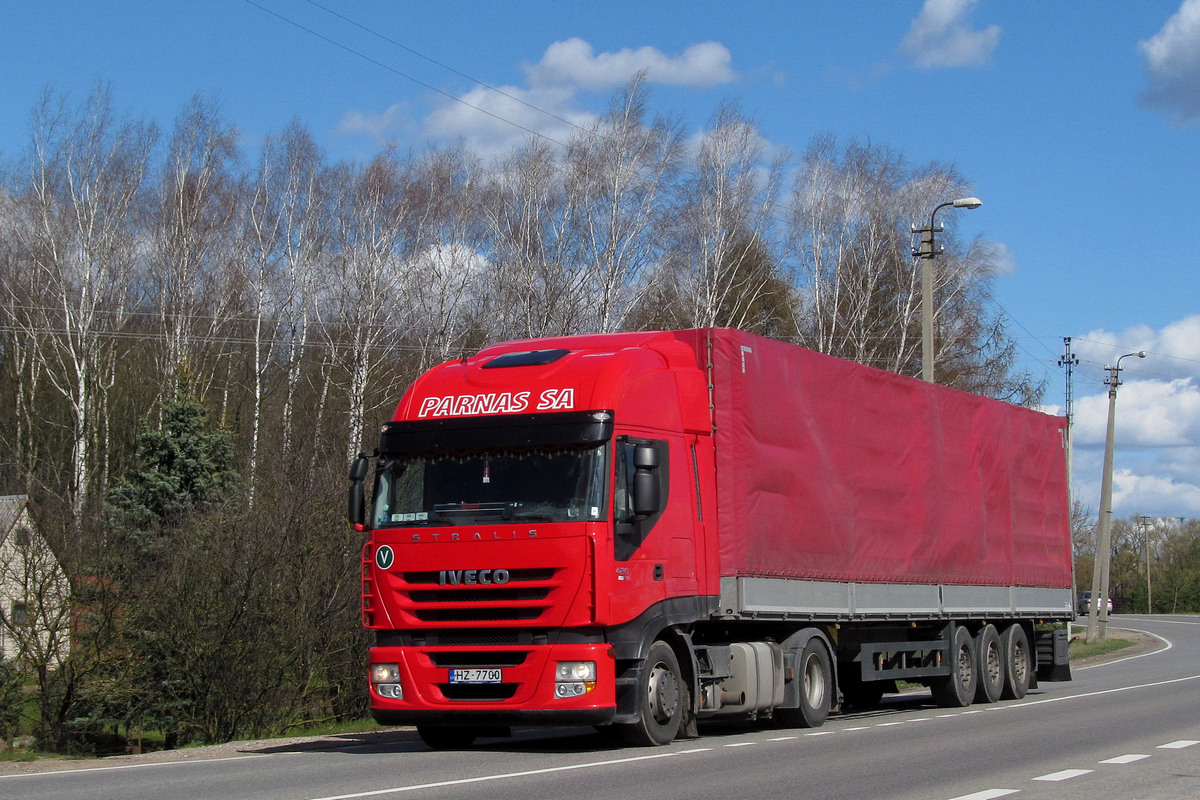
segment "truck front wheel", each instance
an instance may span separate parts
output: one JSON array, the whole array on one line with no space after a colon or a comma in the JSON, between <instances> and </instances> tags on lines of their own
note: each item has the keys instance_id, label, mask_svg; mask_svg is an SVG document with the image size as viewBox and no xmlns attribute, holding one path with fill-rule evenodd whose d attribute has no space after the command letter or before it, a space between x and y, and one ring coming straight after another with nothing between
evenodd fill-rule
<instances>
[{"instance_id":1,"label":"truck front wheel","mask_svg":"<svg viewBox=\"0 0 1200 800\"><path fill-rule=\"evenodd\" d=\"M650 647L648 655L639 672L639 721L622 727L621 732L627 742L640 746L658 746L667 744L675 739L680 729L685 707L689 701L689 694L682 677L678 659L673 649L665 642L657 641Z\"/></svg>"}]
</instances>

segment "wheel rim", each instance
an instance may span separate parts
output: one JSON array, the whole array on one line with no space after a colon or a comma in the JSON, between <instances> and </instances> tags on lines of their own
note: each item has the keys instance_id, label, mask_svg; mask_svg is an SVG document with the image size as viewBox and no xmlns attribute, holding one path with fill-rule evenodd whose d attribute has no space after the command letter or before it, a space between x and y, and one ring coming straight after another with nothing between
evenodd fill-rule
<instances>
[{"instance_id":1,"label":"wheel rim","mask_svg":"<svg viewBox=\"0 0 1200 800\"><path fill-rule=\"evenodd\" d=\"M806 660L803 672L803 689L807 704L813 708L819 708L825 696L826 689L824 672L821 667L819 658L814 654Z\"/></svg>"},{"instance_id":2,"label":"wheel rim","mask_svg":"<svg viewBox=\"0 0 1200 800\"><path fill-rule=\"evenodd\" d=\"M1028 670L1028 656L1025 647L1018 644L1014 649L1012 667L1014 682L1023 686L1027 680Z\"/></svg>"},{"instance_id":3,"label":"wheel rim","mask_svg":"<svg viewBox=\"0 0 1200 800\"><path fill-rule=\"evenodd\" d=\"M648 686L648 696L651 713L657 722L661 724L668 722L677 711L679 702L679 687L676 677L666 665L659 663L650 671Z\"/></svg>"},{"instance_id":4,"label":"wheel rim","mask_svg":"<svg viewBox=\"0 0 1200 800\"><path fill-rule=\"evenodd\" d=\"M958 664L958 669L960 685L965 689L971 687L974 678L972 661L970 647L964 646L959 649Z\"/></svg>"},{"instance_id":5,"label":"wheel rim","mask_svg":"<svg viewBox=\"0 0 1200 800\"><path fill-rule=\"evenodd\" d=\"M988 674L988 679L992 685L999 685L1003 679L1003 660L1001 650L997 645L993 644L988 647L986 658L986 667Z\"/></svg>"}]
</instances>

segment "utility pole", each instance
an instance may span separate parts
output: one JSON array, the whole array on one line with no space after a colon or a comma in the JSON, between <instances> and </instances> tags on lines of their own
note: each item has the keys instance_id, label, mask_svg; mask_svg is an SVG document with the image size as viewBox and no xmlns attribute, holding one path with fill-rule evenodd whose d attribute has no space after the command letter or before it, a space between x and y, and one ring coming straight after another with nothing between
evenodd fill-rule
<instances>
[{"instance_id":1,"label":"utility pole","mask_svg":"<svg viewBox=\"0 0 1200 800\"><path fill-rule=\"evenodd\" d=\"M1153 518L1148 515L1140 515L1139 520L1143 532L1146 551L1146 571L1147 593L1147 614L1153 614L1152 603L1151 568L1150 522Z\"/></svg>"},{"instance_id":2,"label":"utility pole","mask_svg":"<svg viewBox=\"0 0 1200 800\"><path fill-rule=\"evenodd\" d=\"M1072 547L1075 540L1073 527L1074 517L1073 472L1073 368L1079 364L1079 358L1071 352L1071 337L1063 337L1065 352L1058 362L1058 366L1065 369L1065 407L1067 424L1065 432L1066 469L1068 508L1068 524L1071 534ZM1075 560L1073 556L1072 562L1073 592L1079 592L1078 577L1075 570Z\"/></svg>"},{"instance_id":3,"label":"utility pole","mask_svg":"<svg viewBox=\"0 0 1200 800\"><path fill-rule=\"evenodd\" d=\"M1104 463L1102 479L1099 518L1099 533L1096 551L1087 636L1087 641L1106 640L1108 619L1109 571L1111 551L1112 503L1112 481L1115 435L1115 417L1117 390L1120 385L1121 362L1128 357L1146 358L1144 350L1119 356L1114 366L1106 366L1109 375L1105 382L1108 387L1108 412Z\"/></svg>"},{"instance_id":4,"label":"utility pole","mask_svg":"<svg viewBox=\"0 0 1200 800\"><path fill-rule=\"evenodd\" d=\"M1073 370L1079 363L1079 359L1071 350L1071 337L1063 337L1065 351L1062 357L1058 360L1058 366L1065 369L1065 404L1067 424L1066 433L1066 443L1067 473L1069 508L1073 508L1073 420L1074 416L1073 405Z\"/></svg>"}]
</instances>

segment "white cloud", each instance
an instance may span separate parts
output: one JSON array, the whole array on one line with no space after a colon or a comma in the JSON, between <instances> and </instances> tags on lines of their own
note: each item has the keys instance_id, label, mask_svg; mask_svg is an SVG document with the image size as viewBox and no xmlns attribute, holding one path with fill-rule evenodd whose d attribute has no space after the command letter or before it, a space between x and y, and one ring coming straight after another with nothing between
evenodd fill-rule
<instances>
[{"instance_id":1,"label":"white cloud","mask_svg":"<svg viewBox=\"0 0 1200 800\"><path fill-rule=\"evenodd\" d=\"M1114 364L1120 355L1146 350L1147 359L1127 358L1122 362L1121 382L1117 397L1114 468L1114 513L1119 517L1137 513L1200 516L1200 315L1193 315L1156 330L1142 324L1119 332L1093 331L1072 341L1082 363L1077 373L1074 438L1076 449L1074 478L1076 496L1095 511L1098 506L1109 402L1103 366Z\"/></svg>"},{"instance_id":2,"label":"white cloud","mask_svg":"<svg viewBox=\"0 0 1200 800\"><path fill-rule=\"evenodd\" d=\"M1134 448L1200 447L1200 388L1190 378L1167 381L1130 379L1126 373L1118 392L1119 422L1116 433L1116 441L1120 446ZM1106 393L1083 397L1076 405L1075 435L1077 444L1103 446L1107 428L1108 397Z\"/></svg>"},{"instance_id":3,"label":"white cloud","mask_svg":"<svg viewBox=\"0 0 1200 800\"><path fill-rule=\"evenodd\" d=\"M900 51L910 57L915 66L924 68L978 66L986 63L998 45L1001 29L996 24L983 30L971 30L969 22L969 13L977 0L927 0L900 45Z\"/></svg>"},{"instance_id":4,"label":"white cloud","mask_svg":"<svg viewBox=\"0 0 1200 800\"><path fill-rule=\"evenodd\" d=\"M1138 44L1146 59L1145 68L1147 87L1140 97L1143 106L1172 113L1172 121L1178 124L1188 124L1200 119L1200 0L1184 0L1179 9L1156 35Z\"/></svg>"},{"instance_id":5,"label":"white cloud","mask_svg":"<svg viewBox=\"0 0 1200 800\"><path fill-rule=\"evenodd\" d=\"M394 104L382 113L352 111L345 114L339 122L336 131L339 135L365 135L372 139L376 144L383 145L412 128L412 121L405 104Z\"/></svg>"},{"instance_id":6,"label":"white cloud","mask_svg":"<svg viewBox=\"0 0 1200 800\"><path fill-rule=\"evenodd\" d=\"M509 149L535 132L564 143L570 136L574 126L587 127L595 119L591 114L575 109L573 105L574 93L570 88L552 86L529 89L504 86L499 93L483 87L477 87L454 101L442 99L423 122L423 134L432 141L444 141L465 137L484 157L497 155Z\"/></svg>"},{"instance_id":7,"label":"white cloud","mask_svg":"<svg viewBox=\"0 0 1200 800\"><path fill-rule=\"evenodd\" d=\"M432 110L422 119L416 120L404 105L394 105L381 114L355 111L345 115L338 126L338 134L363 134L382 144L403 134L411 139L422 137L433 143L466 139L484 159L503 155L534 133L565 144L577 127L587 128L597 119L594 114L580 109L576 94L581 90L613 90L627 83L640 70L646 70L649 83L699 88L738 80L728 48L716 42L695 43L673 58L650 46L596 54L591 44L577 37L550 45L537 63L523 65L529 86L476 87L457 97L431 96Z\"/></svg>"},{"instance_id":8,"label":"white cloud","mask_svg":"<svg viewBox=\"0 0 1200 800\"><path fill-rule=\"evenodd\" d=\"M539 63L523 67L532 86L565 85L591 90L615 89L627 82L640 70L647 70L649 82L667 85L700 87L733 82L737 77L731 66L731 54L725 46L715 41L689 45L679 57L671 57L650 46L596 54L591 44L577 37L550 45Z\"/></svg>"},{"instance_id":9,"label":"white cloud","mask_svg":"<svg viewBox=\"0 0 1200 800\"><path fill-rule=\"evenodd\" d=\"M1144 350L1147 354L1147 360L1136 362L1126 358L1122 366L1130 369L1122 379L1139 374L1165 380L1190 377L1200 383L1200 313L1171 323L1157 331L1145 325L1133 326L1119 332L1094 330L1074 340L1074 345L1081 360L1097 368L1111 364L1122 354Z\"/></svg>"},{"instance_id":10,"label":"white cloud","mask_svg":"<svg viewBox=\"0 0 1200 800\"><path fill-rule=\"evenodd\" d=\"M1008 275L1015 274L1017 270L1016 260L1011 250L1005 243L997 242L995 245L995 251L993 263L993 270L996 275Z\"/></svg>"}]
</instances>

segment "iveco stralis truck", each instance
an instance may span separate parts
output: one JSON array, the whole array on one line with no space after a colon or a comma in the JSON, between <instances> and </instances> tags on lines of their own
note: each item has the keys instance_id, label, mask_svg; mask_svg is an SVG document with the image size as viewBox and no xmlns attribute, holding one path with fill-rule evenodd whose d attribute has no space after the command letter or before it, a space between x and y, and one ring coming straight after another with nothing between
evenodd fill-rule
<instances>
[{"instance_id":1,"label":"iveco stralis truck","mask_svg":"<svg viewBox=\"0 0 1200 800\"><path fill-rule=\"evenodd\" d=\"M696 733L697 721L718 717L769 718L785 726L820 726L832 710L875 703L900 680L928 686L936 703L950 707L1022 697L1037 679L1069 678L1062 622L1073 618L1072 569L1062 419L729 329L609 334L507 342L435 367L412 384L381 431L377 451L350 467L349 521L368 535L362 557L362 623L376 634L369 658L370 706L383 724L412 724L432 747L461 747L515 725L575 723L614 727L635 744L659 745ZM364 487L373 463L373 493Z\"/></svg>"}]
</instances>

